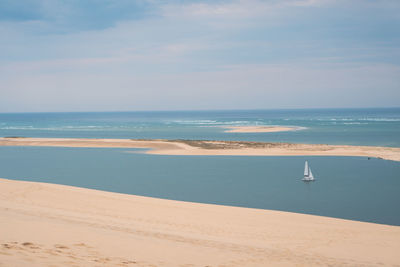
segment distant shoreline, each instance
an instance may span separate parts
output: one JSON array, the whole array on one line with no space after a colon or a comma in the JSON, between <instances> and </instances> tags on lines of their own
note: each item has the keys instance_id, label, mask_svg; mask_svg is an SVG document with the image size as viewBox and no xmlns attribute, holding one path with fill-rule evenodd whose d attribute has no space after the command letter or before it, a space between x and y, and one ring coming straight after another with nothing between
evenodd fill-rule
<instances>
[{"instance_id":1,"label":"distant shoreline","mask_svg":"<svg viewBox=\"0 0 400 267\"><path fill-rule=\"evenodd\" d=\"M217 141L195 140L177 140L155 139L95 139L73 138L36 138L14 137L0 138L0 146L36 146L59 147L99 147L132 148L141 148L150 149L143 153L162 155L221 155L244 156L349 156L372 157L395 161L400 161L400 148L394 147L364 146L337 145L315 144L270 143L262 142L234 141Z\"/></svg>"}]
</instances>

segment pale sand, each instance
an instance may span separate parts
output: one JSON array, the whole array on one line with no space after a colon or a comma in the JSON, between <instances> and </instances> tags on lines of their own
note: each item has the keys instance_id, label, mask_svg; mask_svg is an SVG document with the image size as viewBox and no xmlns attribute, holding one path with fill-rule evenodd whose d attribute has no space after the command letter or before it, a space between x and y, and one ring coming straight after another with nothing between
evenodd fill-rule
<instances>
[{"instance_id":1,"label":"pale sand","mask_svg":"<svg viewBox=\"0 0 400 267\"><path fill-rule=\"evenodd\" d=\"M292 131L300 129L298 128L300 127L296 127L276 126L220 126L223 128L229 129L224 131L224 132L237 133L261 133L265 132L266 133L273 132Z\"/></svg>"},{"instance_id":2,"label":"pale sand","mask_svg":"<svg viewBox=\"0 0 400 267\"><path fill-rule=\"evenodd\" d=\"M400 227L284 212L183 202L120 194L66 186L31 182L15 181L0 179L0 266L193 266L363 266L400 265Z\"/></svg>"},{"instance_id":3,"label":"pale sand","mask_svg":"<svg viewBox=\"0 0 400 267\"><path fill-rule=\"evenodd\" d=\"M392 147L359 146L337 145L307 144L271 143L252 142L236 141L205 141L183 140L141 140L119 139L79 139L57 138L0 138L0 146L47 146L70 147L109 147L132 148L146 148L150 150L144 152L149 154L170 155L227 155L250 156L296 156L305 155L309 156L313 155L320 156L352 156L375 157L396 161L400 161L400 148Z\"/></svg>"}]
</instances>

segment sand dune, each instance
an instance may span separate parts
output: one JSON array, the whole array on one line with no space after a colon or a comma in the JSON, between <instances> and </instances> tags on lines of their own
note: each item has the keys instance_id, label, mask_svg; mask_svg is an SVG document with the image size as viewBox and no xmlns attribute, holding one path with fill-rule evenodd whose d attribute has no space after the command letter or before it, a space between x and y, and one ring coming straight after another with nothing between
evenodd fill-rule
<instances>
[{"instance_id":1,"label":"sand dune","mask_svg":"<svg viewBox=\"0 0 400 267\"><path fill-rule=\"evenodd\" d=\"M146 148L150 150L144 152L149 154L176 155L228 155L251 156L293 156L306 155L329 156L352 156L375 157L396 161L400 161L400 148L392 147L360 146L336 145L308 144L272 143L237 141L219 141L173 140L143 140L121 139L83 139L61 138L0 138L0 146L48 146L71 147L111 147L134 148Z\"/></svg>"},{"instance_id":2,"label":"sand dune","mask_svg":"<svg viewBox=\"0 0 400 267\"><path fill-rule=\"evenodd\" d=\"M400 249L400 227L375 224L275 211L182 202L106 192L58 185L0 179L0 266L296 266L343 266L371 266L400 264L398 253Z\"/></svg>"}]
</instances>

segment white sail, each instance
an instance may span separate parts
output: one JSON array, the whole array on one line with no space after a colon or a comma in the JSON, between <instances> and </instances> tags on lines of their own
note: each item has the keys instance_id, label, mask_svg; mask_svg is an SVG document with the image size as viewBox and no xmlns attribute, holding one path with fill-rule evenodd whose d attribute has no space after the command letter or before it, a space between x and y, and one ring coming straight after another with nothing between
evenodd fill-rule
<instances>
[{"instance_id":1,"label":"white sail","mask_svg":"<svg viewBox=\"0 0 400 267\"><path fill-rule=\"evenodd\" d=\"M311 167L310 169L309 165L307 161L305 163L304 176L302 180L305 181L314 181L314 177L311 171Z\"/></svg>"},{"instance_id":2,"label":"white sail","mask_svg":"<svg viewBox=\"0 0 400 267\"><path fill-rule=\"evenodd\" d=\"M305 164L304 173L304 177L308 177L309 175L309 170L308 163L306 160Z\"/></svg>"},{"instance_id":3,"label":"white sail","mask_svg":"<svg viewBox=\"0 0 400 267\"><path fill-rule=\"evenodd\" d=\"M312 175L311 168L309 168L309 178L310 180L314 180L313 173Z\"/></svg>"}]
</instances>

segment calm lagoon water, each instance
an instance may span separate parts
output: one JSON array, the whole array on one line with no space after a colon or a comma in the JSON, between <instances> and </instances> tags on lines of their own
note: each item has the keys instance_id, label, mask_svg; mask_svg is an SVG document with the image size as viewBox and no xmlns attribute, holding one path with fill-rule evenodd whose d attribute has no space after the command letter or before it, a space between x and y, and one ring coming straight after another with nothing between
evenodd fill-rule
<instances>
[{"instance_id":1,"label":"calm lagoon water","mask_svg":"<svg viewBox=\"0 0 400 267\"><path fill-rule=\"evenodd\" d=\"M166 156L139 154L137 150L106 148L6 147L0 147L0 177L13 179L54 183L132 194L179 200L256 208L288 211L395 225L400 225L400 214L397 209L400 202L400 163L391 161L358 157L252 157L230 156ZM317 182L305 183L301 181L305 159L309 161Z\"/></svg>"},{"instance_id":2,"label":"calm lagoon water","mask_svg":"<svg viewBox=\"0 0 400 267\"><path fill-rule=\"evenodd\" d=\"M0 147L0 177L63 184L124 193L180 200L267 209L273 209L389 224L400 225L400 214L397 207L400 203L400 163L375 159L352 157L277 157L191 156L162 156L128 153L126 149L77 148ZM0 136L100 138L144 138L263 141L276 142L370 145L400 147L400 108L382 109L343 109L200 111L76 113L38 113L0 114ZM222 127L228 125L284 125L300 127L299 131L271 133L226 133ZM307 184L301 181L305 159L309 162L318 181Z\"/></svg>"}]
</instances>

